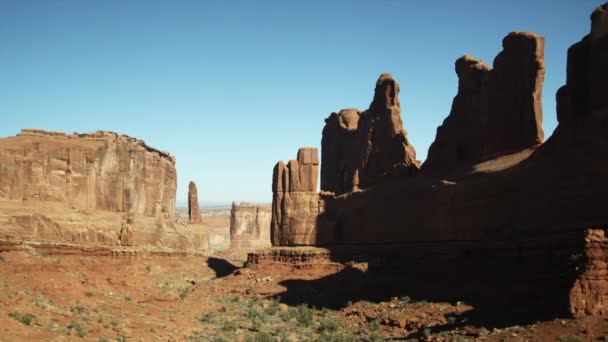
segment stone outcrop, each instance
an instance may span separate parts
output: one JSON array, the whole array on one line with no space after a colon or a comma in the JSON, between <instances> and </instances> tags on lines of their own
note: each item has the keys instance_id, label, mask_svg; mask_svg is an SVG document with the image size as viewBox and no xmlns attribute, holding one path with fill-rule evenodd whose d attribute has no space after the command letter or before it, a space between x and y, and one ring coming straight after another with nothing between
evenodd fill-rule
<instances>
[{"instance_id":1,"label":"stone outcrop","mask_svg":"<svg viewBox=\"0 0 608 342\"><path fill-rule=\"evenodd\" d=\"M333 113L325 120L326 124L323 130L322 147L321 190L338 194L357 190L361 187L367 187L378 183L388 178L405 177L418 174L419 163L416 159L414 147L408 141L401 117L401 109L398 95L399 91L399 85L390 74L384 73L377 81L373 100L368 110L361 112L356 109L345 109Z\"/></svg>"},{"instance_id":2,"label":"stone outcrop","mask_svg":"<svg viewBox=\"0 0 608 342\"><path fill-rule=\"evenodd\" d=\"M370 177L378 181L364 181L372 152L361 144L357 133L365 126L365 114L354 109L347 109L328 117L323 134L322 189L338 194L321 197L309 192L312 200L286 201L280 197L289 194L274 186L277 202L273 203L273 240L274 246L307 245L326 245L334 262L339 252L369 264L390 259L387 250L405 267L411 279L416 279L422 298L426 298L428 285L472 278L476 284L448 287L454 298L461 298L469 289L488 297L488 304L507 298L544 298L537 303L551 303L552 309L538 314L553 318L569 311L574 315L608 315L607 240L603 229L608 227L608 212L605 206L608 142L608 3L594 10L591 19L591 32L568 50L567 84L556 93L559 126L544 144L540 100L544 75L543 38L534 34L519 32L509 34L503 41L503 51L495 58L493 69L468 55L455 62L460 85L450 115L439 128L427 160L416 177ZM280 251L270 257L252 256L251 264L291 264L303 254ZM275 170L274 183L284 184L285 165L279 164ZM303 243L294 243L293 232L305 237L323 235L327 239L308 239ZM290 221L284 214L305 219ZM526 302L531 310L543 307ZM375 168L389 175L388 168ZM587 232L588 227L599 227Z\"/></svg>"},{"instance_id":3,"label":"stone outcrop","mask_svg":"<svg viewBox=\"0 0 608 342\"><path fill-rule=\"evenodd\" d=\"M530 32L512 32L503 39L503 51L496 56L492 69L483 62L468 55L459 58L454 65L459 79L458 92L453 102L450 114L438 128L436 138L430 147L423 169L426 173L444 174L459 165L469 165L485 158L494 157L541 144L544 138L542 126L542 111L541 98L545 71L544 52L544 38Z\"/></svg>"},{"instance_id":4,"label":"stone outcrop","mask_svg":"<svg viewBox=\"0 0 608 342\"><path fill-rule=\"evenodd\" d=\"M270 233L271 219L271 206L263 205L254 205L246 203L242 203L238 204L233 201L232 205L230 221L230 247L233 249L247 249L267 247L271 245Z\"/></svg>"},{"instance_id":5,"label":"stone outcrop","mask_svg":"<svg viewBox=\"0 0 608 342\"><path fill-rule=\"evenodd\" d=\"M64 133L25 129L18 136L0 139L0 239L49 243L67 243L88 246L154 246L166 248L204 250L210 247L205 229L202 225L181 225L174 222L176 187L175 159L171 155L148 146L143 141L123 135L107 132L65 135Z\"/></svg>"},{"instance_id":6,"label":"stone outcrop","mask_svg":"<svg viewBox=\"0 0 608 342\"><path fill-rule=\"evenodd\" d=\"M589 229L585 241L584 254L575 254L574 257L581 259L581 272L570 292L570 311L574 316L597 315L608 315L608 240L603 229Z\"/></svg>"},{"instance_id":7,"label":"stone outcrop","mask_svg":"<svg viewBox=\"0 0 608 342\"><path fill-rule=\"evenodd\" d=\"M281 161L274 167L272 188L273 194L271 232L271 238L273 245L310 245L321 244L328 238L325 234L322 216L324 210L323 201L317 190L319 160L317 148L300 148L296 160L290 160L287 165Z\"/></svg>"},{"instance_id":8,"label":"stone outcrop","mask_svg":"<svg viewBox=\"0 0 608 342\"><path fill-rule=\"evenodd\" d=\"M175 159L171 155L148 146L141 140L109 132L101 132L67 135L62 133L28 129L24 129L18 136L0 139L0 199L7 200L42 201L60 202L79 209L131 212L148 216L156 216L166 212L172 219L175 211L176 178Z\"/></svg>"},{"instance_id":9,"label":"stone outcrop","mask_svg":"<svg viewBox=\"0 0 608 342\"><path fill-rule=\"evenodd\" d=\"M197 189L196 185L192 180L189 184L188 197L188 206L189 224L201 224L202 220L201 213L199 207Z\"/></svg>"}]
</instances>

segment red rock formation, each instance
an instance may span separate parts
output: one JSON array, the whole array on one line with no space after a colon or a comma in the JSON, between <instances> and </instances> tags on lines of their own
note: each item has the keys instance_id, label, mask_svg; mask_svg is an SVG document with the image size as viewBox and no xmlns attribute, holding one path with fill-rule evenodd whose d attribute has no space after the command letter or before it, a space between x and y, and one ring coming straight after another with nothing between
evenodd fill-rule
<instances>
[{"instance_id":1,"label":"red rock formation","mask_svg":"<svg viewBox=\"0 0 608 342\"><path fill-rule=\"evenodd\" d=\"M188 204L189 224L202 224L202 219L199 207L197 191L196 185L192 180L189 184L188 199Z\"/></svg>"},{"instance_id":2,"label":"red rock formation","mask_svg":"<svg viewBox=\"0 0 608 342\"><path fill-rule=\"evenodd\" d=\"M237 204L233 201L232 205L230 221L230 247L233 249L246 249L268 247L271 245L270 237L271 215L271 206L255 205L244 203Z\"/></svg>"},{"instance_id":3,"label":"red rock formation","mask_svg":"<svg viewBox=\"0 0 608 342\"><path fill-rule=\"evenodd\" d=\"M360 112L356 109L344 109L337 113L333 113L325 120L326 124L323 130L322 153L321 190L340 194L356 190L360 187L367 187L380 182L385 179L397 176L401 177L417 174L419 164L415 157L415 151L407 138L407 132L403 128L399 98L399 85L390 74L385 73L381 75L376 84L374 98L368 110Z\"/></svg>"},{"instance_id":4,"label":"red rock formation","mask_svg":"<svg viewBox=\"0 0 608 342\"><path fill-rule=\"evenodd\" d=\"M68 135L61 133L36 130L23 130L18 136L0 139L0 236L4 239L50 243L72 243L89 246L152 246L199 250L208 248L207 236L203 226L182 226L174 222L176 183L175 159L167 153L159 151L134 138L107 132Z\"/></svg>"},{"instance_id":5,"label":"red rock formation","mask_svg":"<svg viewBox=\"0 0 608 342\"><path fill-rule=\"evenodd\" d=\"M0 139L0 199L13 200L62 202L71 207L94 210L96 209L125 212L132 212L149 216L156 216L166 212L173 219L175 208L176 178L175 159L170 155L147 146L143 141L109 132L102 132L66 135L62 133L25 129L18 136Z\"/></svg>"},{"instance_id":6,"label":"red rock formation","mask_svg":"<svg viewBox=\"0 0 608 342\"><path fill-rule=\"evenodd\" d=\"M544 76L544 38L529 32L512 32L503 39L503 51L496 56L493 70L481 61L467 55L460 58L454 63L459 80L458 93L454 99L450 114L438 128L436 138L431 147L422 169L427 173L444 174L460 164L470 164L489 157L494 157L541 144L544 138L542 127L542 109L541 98Z\"/></svg>"},{"instance_id":7,"label":"red rock formation","mask_svg":"<svg viewBox=\"0 0 608 342\"><path fill-rule=\"evenodd\" d=\"M326 238L321 218L324 211L323 202L317 191L318 169L318 154L316 148L299 148L297 160L292 160L286 165L281 161L275 165L273 176L273 193L271 235L273 245L311 245L323 243Z\"/></svg>"},{"instance_id":8,"label":"red rock formation","mask_svg":"<svg viewBox=\"0 0 608 342\"><path fill-rule=\"evenodd\" d=\"M584 255L573 255L583 260L581 273L576 280L570 292L570 311L574 316L597 315L603 315L608 314L608 240L603 229L589 229L585 241Z\"/></svg>"}]
</instances>

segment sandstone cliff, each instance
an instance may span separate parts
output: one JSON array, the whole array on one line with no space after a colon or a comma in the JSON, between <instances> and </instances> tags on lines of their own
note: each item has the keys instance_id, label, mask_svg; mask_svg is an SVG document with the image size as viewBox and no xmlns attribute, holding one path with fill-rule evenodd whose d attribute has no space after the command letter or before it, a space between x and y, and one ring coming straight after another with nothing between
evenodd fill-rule
<instances>
[{"instance_id":1,"label":"sandstone cliff","mask_svg":"<svg viewBox=\"0 0 608 342\"><path fill-rule=\"evenodd\" d=\"M535 34L526 32L512 32L503 39L503 51L496 56L493 70L483 62L468 55L459 58L454 65L459 79L458 92L453 102L451 112L437 131L436 139L430 147L427 158L423 166L424 172L444 175L456 166L478 162L482 159L506 154L543 143L542 114L541 98L544 76L544 38Z\"/></svg>"},{"instance_id":2,"label":"sandstone cliff","mask_svg":"<svg viewBox=\"0 0 608 342\"><path fill-rule=\"evenodd\" d=\"M271 232L272 244L277 245L312 245L324 243L329 238L324 233L322 215L324 211L322 197L317 193L318 171L319 162L317 148L299 148L297 160L292 160L286 165L281 161L274 166L272 187L273 194Z\"/></svg>"},{"instance_id":3,"label":"sandstone cliff","mask_svg":"<svg viewBox=\"0 0 608 342\"><path fill-rule=\"evenodd\" d=\"M25 129L18 136L0 139L0 199L13 200L62 202L71 207L93 210L97 209L124 212L132 212L148 216L158 216L164 214L173 219L175 207L176 180L175 159L169 154L147 146L143 141L109 132L101 132L67 135L62 133Z\"/></svg>"},{"instance_id":4,"label":"sandstone cliff","mask_svg":"<svg viewBox=\"0 0 608 342\"><path fill-rule=\"evenodd\" d=\"M271 245L270 233L271 219L271 206L257 205L253 205L245 203L238 204L233 202L231 211L230 224L230 245L232 249L246 249L268 247Z\"/></svg>"},{"instance_id":5,"label":"sandstone cliff","mask_svg":"<svg viewBox=\"0 0 608 342\"><path fill-rule=\"evenodd\" d=\"M0 139L0 238L7 240L21 240L54 243L70 243L93 246L154 246L171 248L204 250L208 248L208 237L202 225L183 226L174 222L176 187L175 159L169 154L150 147L140 140L123 135L107 132L65 135L64 133L25 129L18 136Z\"/></svg>"},{"instance_id":6,"label":"sandstone cliff","mask_svg":"<svg viewBox=\"0 0 608 342\"><path fill-rule=\"evenodd\" d=\"M334 192L337 196L313 197L314 201L292 201L273 208L273 236L284 236L295 231L305 236L326 236L322 243L314 239L306 240L311 245L327 244L334 255L339 246L380 246L371 259L388 257L387 251L407 264L406 268L419 283L429 280L428 269L445 270L447 279L471 278L489 284L476 290L501 298L521 298L521 293L534 298L544 298L539 303L551 303L556 310L549 313L553 317L568 309L575 315L606 314L608 280L605 270L608 260L604 234L598 232L585 236L587 228L608 227L608 212L605 207L608 142L608 3L595 10L591 17L591 33L568 50L567 84L556 94L559 124L553 135L543 144L542 119L540 97L544 75L543 38L532 33L512 32L503 41L503 50L494 60L494 70L468 55L456 61L459 89L450 114L438 131L427 160L418 177L389 177L359 189L369 149L360 148L358 135L364 115L353 108L330 115L323 132L322 189ZM305 220L291 222L283 217L286 212L295 213L306 212ZM273 245L294 245L292 240L275 238ZM274 178L276 182L285 166L277 165ZM571 261L578 255L583 255L581 265Z\"/></svg>"},{"instance_id":7,"label":"sandstone cliff","mask_svg":"<svg viewBox=\"0 0 608 342\"><path fill-rule=\"evenodd\" d=\"M325 120L326 124L323 130L322 147L321 190L339 194L356 190L360 187L368 187L389 178L412 176L418 173L419 163L416 159L414 147L409 143L401 118L401 109L398 95L399 91L399 85L390 74L385 73L380 76L376 84L373 100L368 110L361 112L356 109L344 109L331 115Z\"/></svg>"}]
</instances>

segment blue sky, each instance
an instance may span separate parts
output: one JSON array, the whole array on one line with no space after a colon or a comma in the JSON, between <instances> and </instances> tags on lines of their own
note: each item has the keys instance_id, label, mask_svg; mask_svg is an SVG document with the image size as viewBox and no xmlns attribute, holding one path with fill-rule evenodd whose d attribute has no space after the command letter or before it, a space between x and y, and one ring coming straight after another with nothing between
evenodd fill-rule
<instances>
[{"instance_id":1,"label":"blue sky","mask_svg":"<svg viewBox=\"0 0 608 342\"><path fill-rule=\"evenodd\" d=\"M0 138L17 134L21 128L85 132L105 129L134 136L159 149L169 151L177 157L178 202L185 202L188 182L193 179L198 185L199 199L204 202L242 201L271 202L271 171L276 161L294 159L299 146L320 146L323 119L333 111L348 107L367 108L371 100L376 79L383 72L391 72L401 84L402 119L419 158L423 161L436 130L448 113L458 85L453 62L467 52L489 64L501 49L502 38L511 31L531 31L545 36L546 77L543 96L545 133L548 137L556 126L554 93L565 81L567 48L589 32L589 14L601 2L592 0L434 1L379 0L319 1L134 1L0 0Z\"/></svg>"}]
</instances>

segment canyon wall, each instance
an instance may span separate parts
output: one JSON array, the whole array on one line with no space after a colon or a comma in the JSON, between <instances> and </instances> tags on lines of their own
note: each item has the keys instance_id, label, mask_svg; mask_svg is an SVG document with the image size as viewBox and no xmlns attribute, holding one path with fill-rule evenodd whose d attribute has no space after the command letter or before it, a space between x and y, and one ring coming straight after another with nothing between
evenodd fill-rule
<instances>
[{"instance_id":1,"label":"canyon wall","mask_svg":"<svg viewBox=\"0 0 608 342\"><path fill-rule=\"evenodd\" d=\"M326 239L305 241L310 245L326 245L335 260L338 249L342 255L352 253L352 248L380 247L371 258L388 258L387 250L392 250L419 282L429 279L428 268L457 273L455 279L467 273L478 282L494 276L497 287L525 288L539 298L551 292L556 306L576 315L604 314L608 281L604 268L608 261L603 234L585 235L588 229L608 229L608 217L604 197L607 192L608 154L608 17L606 4L595 10L591 17L591 33L568 50L567 84L556 93L558 126L550 138L543 144L541 97L544 75L543 38L533 33L512 32L503 39L503 50L494 60L494 69L467 55L455 61L460 84L450 115L438 129L436 139L429 149L428 158L418 174L414 163L406 167L407 172L390 172L388 168L374 168L383 170L382 177L371 177L372 181L363 181L374 148L362 141L359 131L364 127L365 114L355 109L347 109L330 115L323 130L321 175L323 196L309 191L316 204L289 202L289 212L306 212L306 236L317 236L322 232ZM284 207L273 208L274 234L280 236L301 226L300 222L292 223L283 219ZM294 245L287 239L272 239L275 246ZM398 93L389 91L384 93L388 102ZM543 281L538 283L538 270L543 270ZM382 143L384 156L391 155ZM478 291L494 291L492 286ZM371 136L382 131L371 129ZM416 272L416 265L425 265Z\"/></svg>"},{"instance_id":2,"label":"canyon wall","mask_svg":"<svg viewBox=\"0 0 608 342\"><path fill-rule=\"evenodd\" d=\"M167 153L157 150L134 138L109 132L100 132L68 135L58 132L48 132L32 129L25 129L17 136L0 139L0 239L8 240L74 244L92 246L151 246L181 249L205 250L209 247L207 234L204 227L198 224L189 225L175 224L176 181L175 159Z\"/></svg>"},{"instance_id":3,"label":"canyon wall","mask_svg":"<svg viewBox=\"0 0 608 342\"><path fill-rule=\"evenodd\" d=\"M40 201L61 202L70 207L93 210L97 209L122 212L131 212L148 216L166 215L169 219L173 219L175 208L176 178L175 159L169 154L147 146L143 141L109 132L101 132L67 135L63 133L25 129L17 136L0 139L0 199L9 200Z\"/></svg>"},{"instance_id":4,"label":"canyon wall","mask_svg":"<svg viewBox=\"0 0 608 342\"><path fill-rule=\"evenodd\" d=\"M247 249L267 247L271 245L270 233L271 221L271 206L255 205L244 203L237 204L233 201L232 206L230 220L230 247L233 249Z\"/></svg>"}]
</instances>

